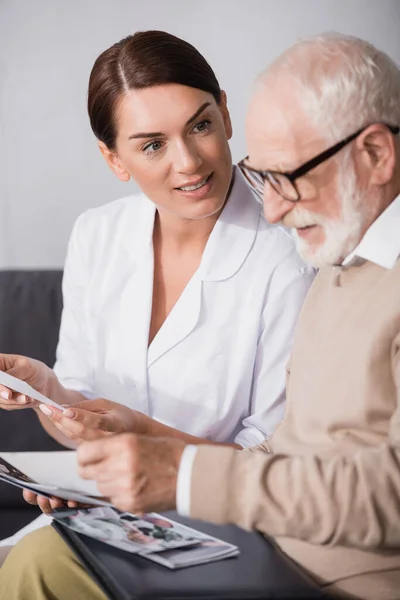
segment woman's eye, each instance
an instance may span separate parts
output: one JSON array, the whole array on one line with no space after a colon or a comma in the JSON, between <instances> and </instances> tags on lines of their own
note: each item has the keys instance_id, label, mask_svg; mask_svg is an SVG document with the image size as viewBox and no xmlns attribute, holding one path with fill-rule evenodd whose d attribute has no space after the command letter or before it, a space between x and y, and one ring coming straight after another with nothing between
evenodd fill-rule
<instances>
[{"instance_id":1,"label":"woman's eye","mask_svg":"<svg viewBox=\"0 0 400 600\"><path fill-rule=\"evenodd\" d=\"M197 132L202 132L207 131L211 123L211 121L207 119L198 123L194 128L194 130L197 130Z\"/></svg>"},{"instance_id":2,"label":"woman's eye","mask_svg":"<svg viewBox=\"0 0 400 600\"><path fill-rule=\"evenodd\" d=\"M162 142L158 141L153 141L144 146L142 150L146 153L151 154L156 152L160 150L162 146Z\"/></svg>"}]
</instances>

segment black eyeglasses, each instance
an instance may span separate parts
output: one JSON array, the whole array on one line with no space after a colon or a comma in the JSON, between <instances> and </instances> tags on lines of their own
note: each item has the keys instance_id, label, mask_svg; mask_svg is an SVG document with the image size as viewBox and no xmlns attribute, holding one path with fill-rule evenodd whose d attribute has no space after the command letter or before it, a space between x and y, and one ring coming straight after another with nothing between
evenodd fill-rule
<instances>
[{"instance_id":1,"label":"black eyeglasses","mask_svg":"<svg viewBox=\"0 0 400 600\"><path fill-rule=\"evenodd\" d=\"M267 181L277 193L281 195L284 199L294 202L300 201L300 195L295 182L299 178L333 156L362 133L371 123L311 159L293 171L284 172L265 170L257 170L246 164L248 157L245 158L238 163L238 166L249 183L259 196L263 196L265 182ZM400 127L382 123L395 135L399 133Z\"/></svg>"}]
</instances>

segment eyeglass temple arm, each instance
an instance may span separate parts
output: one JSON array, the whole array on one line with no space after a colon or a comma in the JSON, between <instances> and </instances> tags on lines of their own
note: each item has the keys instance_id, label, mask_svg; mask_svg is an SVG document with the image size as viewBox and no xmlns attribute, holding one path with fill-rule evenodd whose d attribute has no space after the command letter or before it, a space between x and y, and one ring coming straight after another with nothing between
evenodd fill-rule
<instances>
[{"instance_id":1,"label":"eyeglass temple arm","mask_svg":"<svg viewBox=\"0 0 400 600\"><path fill-rule=\"evenodd\" d=\"M349 143L355 139L361 132L362 132L363 128L340 142L329 148L325 151L316 157L312 159L294 171L284 174L289 178L290 182L295 180L325 161L338 152Z\"/></svg>"},{"instance_id":2,"label":"eyeglass temple arm","mask_svg":"<svg viewBox=\"0 0 400 600\"><path fill-rule=\"evenodd\" d=\"M291 182L294 182L295 180L325 161L335 154L352 141L366 129L366 127L364 127L333 146L329 148L324 152L306 163L294 171L286 173L285 174ZM395 135L400 132L400 127L384 123L385 126Z\"/></svg>"}]
</instances>

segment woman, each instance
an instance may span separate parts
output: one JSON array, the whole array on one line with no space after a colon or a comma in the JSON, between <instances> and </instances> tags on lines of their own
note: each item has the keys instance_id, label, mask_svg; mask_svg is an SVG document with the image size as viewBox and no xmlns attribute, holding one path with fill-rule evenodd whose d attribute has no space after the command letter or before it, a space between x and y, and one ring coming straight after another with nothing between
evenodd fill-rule
<instances>
[{"instance_id":1,"label":"woman","mask_svg":"<svg viewBox=\"0 0 400 600\"><path fill-rule=\"evenodd\" d=\"M191 443L226 443L239 448L257 444L270 435L283 416L285 393L285 369L297 316L314 274L298 258L292 240L280 229L264 222L259 205L237 168L233 168L228 141L233 133L225 96L207 62L192 45L164 32L150 31L127 37L101 54L95 62L89 81L88 108L91 125L106 163L122 182L134 179L143 192L88 211L78 219L70 240L63 281L64 305L55 371L34 360L0 354L0 368L25 381L57 403L72 406L63 413L1 388L1 407L7 410L34 407L46 430L65 445L73 446L83 440L128 430L152 436L174 436ZM49 510L48 502L39 498L42 508Z\"/></svg>"}]
</instances>

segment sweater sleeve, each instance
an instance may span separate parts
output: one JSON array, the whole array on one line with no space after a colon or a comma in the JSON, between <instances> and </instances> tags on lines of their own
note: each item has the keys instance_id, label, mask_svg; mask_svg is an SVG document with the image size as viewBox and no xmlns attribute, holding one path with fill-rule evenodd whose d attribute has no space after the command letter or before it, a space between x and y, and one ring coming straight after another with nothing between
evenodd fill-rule
<instances>
[{"instance_id":1,"label":"sweater sleeve","mask_svg":"<svg viewBox=\"0 0 400 600\"><path fill-rule=\"evenodd\" d=\"M315 544L344 545L368 549L391 549L400 546L400 428L400 334L395 341L392 356L392 371L397 390L397 403L391 419L387 442L373 447L360 447L359 451L351 455L322 459L316 455L306 456L291 456L280 454L237 452L229 448L199 447L193 467L191 490L191 516L221 523L234 523L247 529L255 529L271 536L285 536L301 539Z\"/></svg>"}]
</instances>

